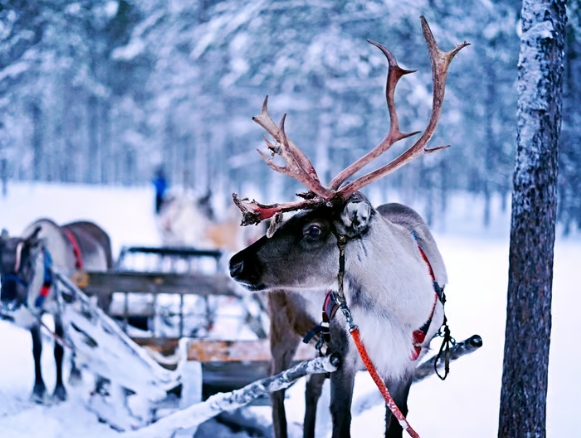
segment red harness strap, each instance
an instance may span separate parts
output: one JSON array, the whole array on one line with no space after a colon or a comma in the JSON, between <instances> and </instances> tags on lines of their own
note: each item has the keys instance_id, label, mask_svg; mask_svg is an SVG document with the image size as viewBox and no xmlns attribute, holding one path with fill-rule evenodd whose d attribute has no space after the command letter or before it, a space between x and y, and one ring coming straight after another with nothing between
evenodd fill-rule
<instances>
[{"instance_id":1,"label":"red harness strap","mask_svg":"<svg viewBox=\"0 0 581 438\"><path fill-rule=\"evenodd\" d=\"M64 232L67 237L72 245L73 252L75 257L75 268L79 270L83 269L83 262L81 253L79 245L77 240L71 231L65 229Z\"/></svg>"},{"instance_id":2,"label":"red harness strap","mask_svg":"<svg viewBox=\"0 0 581 438\"><path fill-rule=\"evenodd\" d=\"M431 312L426 322L418 329L413 332L413 349L411 355L411 360L413 361L417 360L421 352L422 345L429 330L435 311L438 300L438 295L436 291L435 294L434 301ZM421 254L429 269L430 275L435 285L436 279L431 265L425 253L418 244L418 248Z\"/></svg>"},{"instance_id":3,"label":"red harness strap","mask_svg":"<svg viewBox=\"0 0 581 438\"><path fill-rule=\"evenodd\" d=\"M329 291L326 296L323 306L322 313L322 321L321 325L316 327L307 334L303 341L307 344L317 332L322 332L323 340L328 344L330 340L329 325L339 307L332 297L333 292ZM430 327L435 311L439 297L438 293L435 291L434 302L429 317L421 327L413 332L413 339L411 356L411 360L414 361L418 359L421 352L422 345L424 342ZM434 284L437 284L433 269L425 253L418 244L418 248L429 269L430 275Z\"/></svg>"},{"instance_id":4,"label":"red harness strap","mask_svg":"<svg viewBox=\"0 0 581 438\"><path fill-rule=\"evenodd\" d=\"M41 287L39 294L42 298L45 298L49 296L51 284L46 282L45 281Z\"/></svg>"}]
</instances>

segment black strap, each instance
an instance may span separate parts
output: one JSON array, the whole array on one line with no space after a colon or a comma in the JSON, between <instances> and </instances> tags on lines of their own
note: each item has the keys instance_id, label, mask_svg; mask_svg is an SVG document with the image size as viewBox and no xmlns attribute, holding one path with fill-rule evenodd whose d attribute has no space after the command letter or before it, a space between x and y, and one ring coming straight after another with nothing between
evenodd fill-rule
<instances>
[{"instance_id":1,"label":"black strap","mask_svg":"<svg viewBox=\"0 0 581 438\"><path fill-rule=\"evenodd\" d=\"M319 334L323 331L323 327L321 325L317 325L310 330L309 331L304 337L302 341L303 343L308 344L315 336Z\"/></svg>"},{"instance_id":2,"label":"black strap","mask_svg":"<svg viewBox=\"0 0 581 438\"><path fill-rule=\"evenodd\" d=\"M445 380L449 374L450 352L450 346L454 346L456 343L456 341L451 335L449 327L447 323L447 319L448 318L444 317L444 322L437 335L443 338L442 344L437 355L434 362L434 370L436 374L441 380ZM441 375L438 370L438 365L441 359L442 355L444 355L444 373L445 374Z\"/></svg>"},{"instance_id":3,"label":"black strap","mask_svg":"<svg viewBox=\"0 0 581 438\"><path fill-rule=\"evenodd\" d=\"M435 281L433 281L433 287L440 301L443 305L446 303L446 296L444 292L444 287L439 286L439 284Z\"/></svg>"}]
</instances>

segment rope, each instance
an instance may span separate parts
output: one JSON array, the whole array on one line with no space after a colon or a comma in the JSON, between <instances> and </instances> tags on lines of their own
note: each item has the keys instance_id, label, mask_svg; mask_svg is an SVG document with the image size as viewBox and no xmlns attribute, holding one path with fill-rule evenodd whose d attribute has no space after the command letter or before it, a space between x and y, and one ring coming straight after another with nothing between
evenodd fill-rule
<instances>
[{"instance_id":1,"label":"rope","mask_svg":"<svg viewBox=\"0 0 581 438\"><path fill-rule=\"evenodd\" d=\"M70 344L62 337L58 335L54 332L41 320L40 316L36 317L39 323L48 333L50 335L54 338L56 342L62 346L64 348L66 348L74 352L75 351L74 347Z\"/></svg>"},{"instance_id":2,"label":"rope","mask_svg":"<svg viewBox=\"0 0 581 438\"><path fill-rule=\"evenodd\" d=\"M347 305L344 293L345 255L345 247L347 243L347 237L344 235L338 235L337 242L340 253L338 279L338 292L333 294L335 300L339 306L346 319L349 330L354 340L356 347L363 362L383 397L388 407L403 429L413 438L421 438L410 425L390 394L385 384L377 372L361 340L359 330L357 326L354 322L350 311Z\"/></svg>"},{"instance_id":3,"label":"rope","mask_svg":"<svg viewBox=\"0 0 581 438\"><path fill-rule=\"evenodd\" d=\"M403 429L413 438L420 438L419 436L411 426L396 404L389 392L385 384L377 372L371 360L368 355L360 337L359 329L357 327L350 331L362 360L383 397L388 407Z\"/></svg>"}]
</instances>

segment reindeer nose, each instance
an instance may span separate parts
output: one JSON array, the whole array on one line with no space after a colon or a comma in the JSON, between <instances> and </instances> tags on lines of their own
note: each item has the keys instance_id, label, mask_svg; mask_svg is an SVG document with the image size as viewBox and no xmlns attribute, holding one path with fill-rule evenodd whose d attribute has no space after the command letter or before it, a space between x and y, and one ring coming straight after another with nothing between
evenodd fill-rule
<instances>
[{"instance_id":1,"label":"reindeer nose","mask_svg":"<svg viewBox=\"0 0 581 438\"><path fill-rule=\"evenodd\" d=\"M244 264L243 260L236 260L233 257L230 261L229 266L230 274L232 278L236 279L242 272L244 268Z\"/></svg>"}]
</instances>

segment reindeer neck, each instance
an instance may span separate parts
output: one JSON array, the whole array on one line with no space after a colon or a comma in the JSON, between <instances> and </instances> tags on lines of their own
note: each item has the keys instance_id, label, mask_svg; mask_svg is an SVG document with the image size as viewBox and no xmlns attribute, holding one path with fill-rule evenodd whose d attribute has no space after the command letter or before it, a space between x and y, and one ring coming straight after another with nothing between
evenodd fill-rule
<instances>
[{"instance_id":1,"label":"reindeer neck","mask_svg":"<svg viewBox=\"0 0 581 438\"><path fill-rule=\"evenodd\" d=\"M366 234L359 238L349 240L345 250L346 263L345 286L345 293L349 307L360 308L365 312L377 314L392 320L399 320L404 324L416 328L422 324L429 313L432 303L433 287L427 266L421 258L417 245L411 233L402 227L380 218L375 218ZM357 324L365 323L357 321Z\"/></svg>"}]
</instances>

